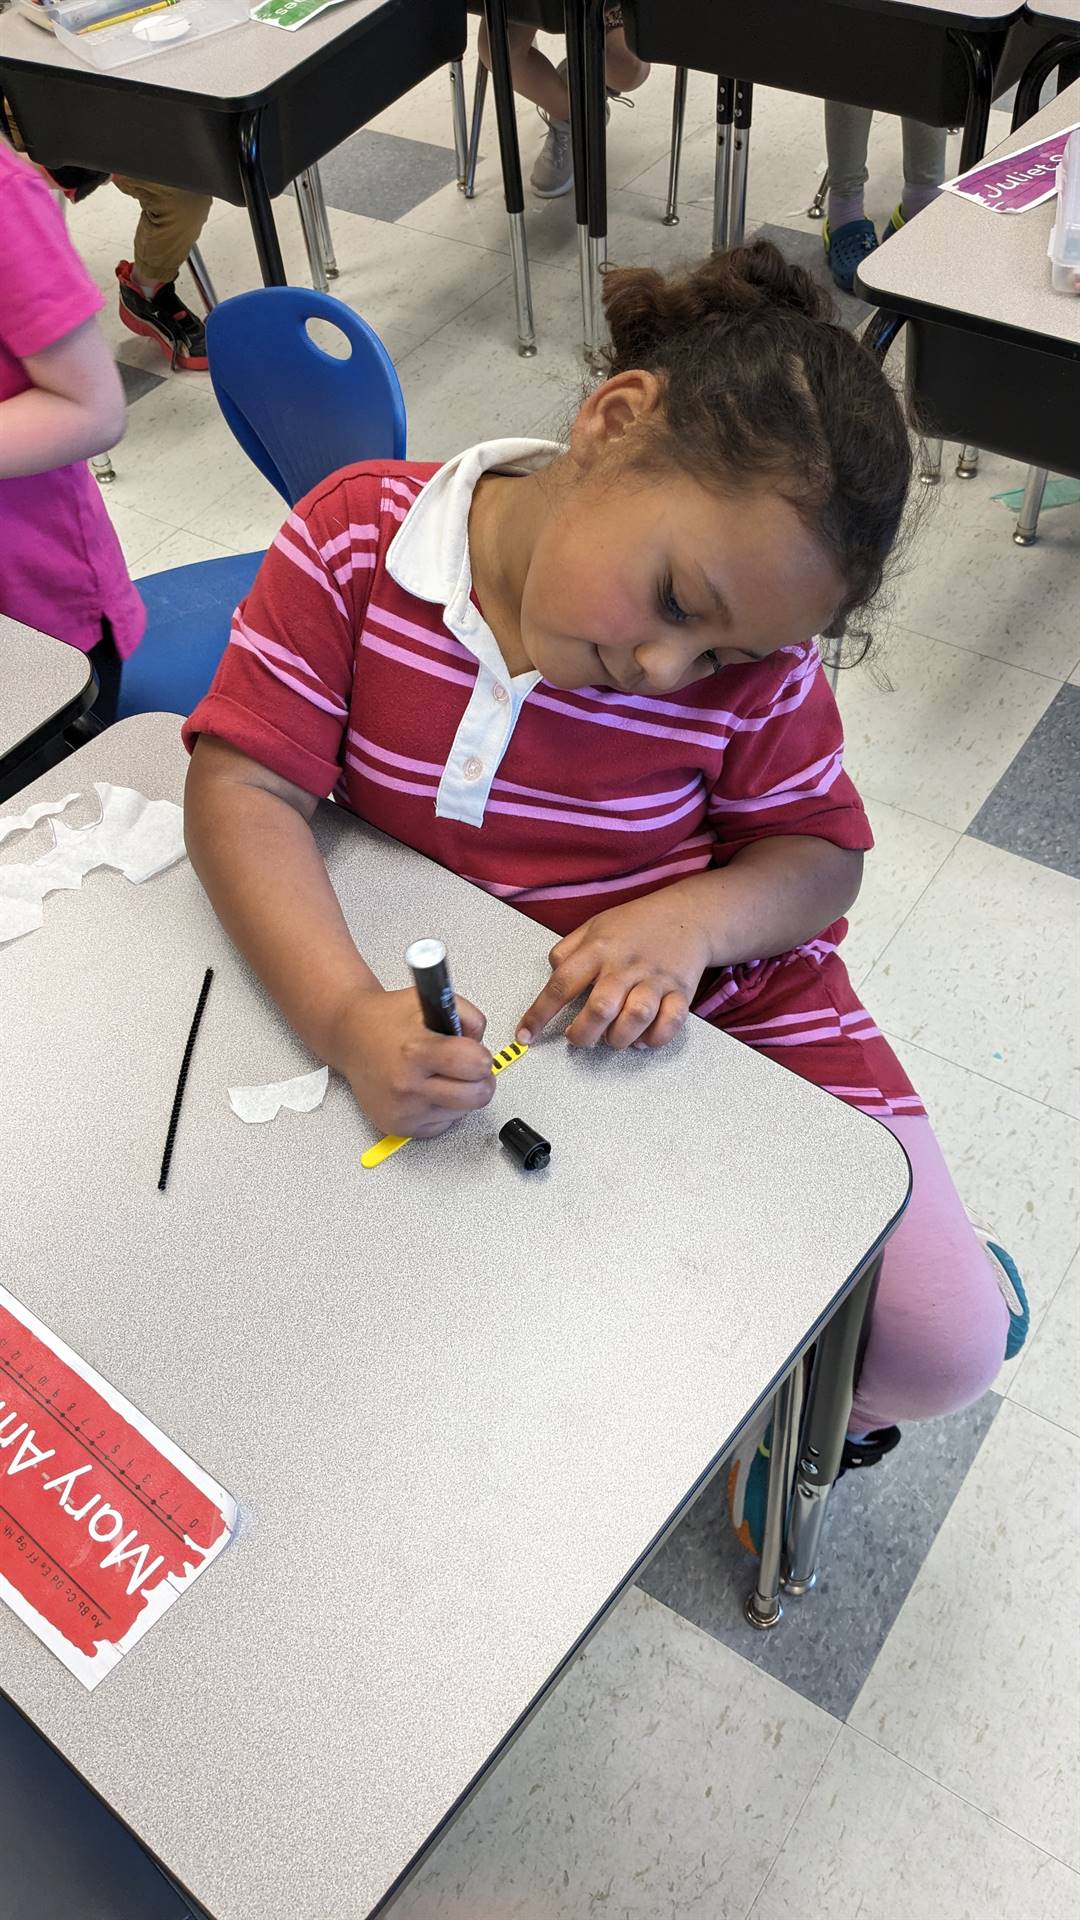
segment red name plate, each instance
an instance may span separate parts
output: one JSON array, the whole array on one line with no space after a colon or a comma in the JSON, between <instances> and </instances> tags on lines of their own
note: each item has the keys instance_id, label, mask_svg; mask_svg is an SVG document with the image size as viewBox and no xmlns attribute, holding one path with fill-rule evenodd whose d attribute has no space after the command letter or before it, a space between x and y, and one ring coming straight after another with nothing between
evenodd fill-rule
<instances>
[{"instance_id":1,"label":"red name plate","mask_svg":"<svg viewBox=\"0 0 1080 1920\"><path fill-rule=\"evenodd\" d=\"M232 1498L12 1297L0 1287L0 1596L88 1687L94 1687L227 1543L236 1525L236 1507Z\"/></svg>"}]
</instances>

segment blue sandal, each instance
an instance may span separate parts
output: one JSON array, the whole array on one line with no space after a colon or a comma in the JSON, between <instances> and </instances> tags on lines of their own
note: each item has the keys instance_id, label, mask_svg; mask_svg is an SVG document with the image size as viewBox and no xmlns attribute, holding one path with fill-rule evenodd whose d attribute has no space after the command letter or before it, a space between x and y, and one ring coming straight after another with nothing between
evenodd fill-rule
<instances>
[{"instance_id":1,"label":"blue sandal","mask_svg":"<svg viewBox=\"0 0 1080 1920\"><path fill-rule=\"evenodd\" d=\"M856 273L863 260L876 250L879 243L873 222L866 217L845 223L833 232L827 220L823 223L822 239L827 262L835 285L841 290L851 293Z\"/></svg>"}]
</instances>

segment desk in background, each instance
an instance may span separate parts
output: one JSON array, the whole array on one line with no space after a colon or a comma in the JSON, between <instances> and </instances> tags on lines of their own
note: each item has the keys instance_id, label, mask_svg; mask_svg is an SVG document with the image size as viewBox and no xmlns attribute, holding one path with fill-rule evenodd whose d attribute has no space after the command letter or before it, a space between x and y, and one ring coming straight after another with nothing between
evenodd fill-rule
<instances>
[{"instance_id":1,"label":"desk in background","mask_svg":"<svg viewBox=\"0 0 1080 1920\"><path fill-rule=\"evenodd\" d=\"M907 1202L908 1163L888 1131L696 1020L663 1054L576 1053L552 1037L501 1076L491 1109L365 1173L358 1156L375 1135L336 1078L318 1112L247 1127L229 1111L227 1086L284 1078L312 1064L232 950L186 861L138 888L106 870L46 901L44 927L0 950L0 1136L4 1173L0 1236L11 1290L237 1497L242 1520L232 1545L95 1693L89 1695L15 1617L0 1608L0 1679L15 1704L217 1920L358 1920L382 1905L715 1471L732 1438L852 1290ZM407 985L402 948L417 933L445 937L460 990L486 1008L492 1045L503 1044L546 970L549 931L330 806L319 808L315 827L350 926L385 981ZM154 715L112 727L28 797L46 797L105 779L179 799L185 764L175 716ZM155 1184L177 1067L206 965L216 970L191 1067L166 1194ZM498 1127L519 1114L553 1142L550 1170L526 1176L498 1144Z\"/></svg>"},{"instance_id":2,"label":"desk in background","mask_svg":"<svg viewBox=\"0 0 1080 1920\"><path fill-rule=\"evenodd\" d=\"M0 796L17 788L19 767L33 762L36 755L91 706L97 692L97 681L88 657L77 649L0 614Z\"/></svg>"}]
</instances>

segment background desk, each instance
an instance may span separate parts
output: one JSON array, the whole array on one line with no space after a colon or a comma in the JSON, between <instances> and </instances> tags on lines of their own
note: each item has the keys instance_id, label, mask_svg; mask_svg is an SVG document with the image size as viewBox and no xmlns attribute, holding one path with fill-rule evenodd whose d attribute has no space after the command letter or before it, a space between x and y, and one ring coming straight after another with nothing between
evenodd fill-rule
<instances>
[{"instance_id":1,"label":"background desk","mask_svg":"<svg viewBox=\"0 0 1080 1920\"><path fill-rule=\"evenodd\" d=\"M1080 476L1080 299L1052 291L1046 250L1056 204L1053 200L1017 216L997 216L952 194L945 194L860 266L856 290L886 313L906 319L908 382L930 433L983 447L1042 468ZM1074 83L994 151L1005 153L1080 119L1080 83Z\"/></svg>"},{"instance_id":2,"label":"background desk","mask_svg":"<svg viewBox=\"0 0 1080 1920\"><path fill-rule=\"evenodd\" d=\"M27 760L90 707L97 693L97 682L87 656L78 650L0 614L0 783L6 783L21 763Z\"/></svg>"},{"instance_id":3,"label":"background desk","mask_svg":"<svg viewBox=\"0 0 1080 1920\"><path fill-rule=\"evenodd\" d=\"M361 1920L433 1835L709 1476L728 1442L830 1311L907 1200L908 1164L887 1131L697 1021L662 1055L578 1054L552 1038L503 1075L489 1111L365 1174L357 1161L374 1134L338 1081L317 1113L246 1127L228 1110L227 1085L283 1078L311 1064L227 943L187 863L137 888L103 870L46 903L43 929L0 950L0 1136L4 1278L21 1299L234 1493L243 1514L238 1538L96 1692L88 1695L15 1617L0 1609L0 1684L50 1740L218 1920ZM446 937L459 989L488 1010L492 1044L502 1044L545 971L549 932L399 846L324 807L317 827L348 921L387 982L404 981L403 945L418 932ZM32 792L44 797L105 777L178 798L185 765L174 716L147 716L113 727ZM206 964L216 970L192 1065L167 1194L155 1185L179 1059ZM545 1130L555 1149L548 1173L525 1177L497 1143L497 1128L514 1114Z\"/></svg>"},{"instance_id":4,"label":"background desk","mask_svg":"<svg viewBox=\"0 0 1080 1920\"><path fill-rule=\"evenodd\" d=\"M293 179L438 67L460 57L467 39L464 0L347 0L294 33L248 22L187 46L176 46L109 73L96 70L18 13L0 15L0 89L8 96L30 155L45 167L73 164L206 193L249 208L263 279L283 284L285 275L270 202Z\"/></svg>"}]
</instances>

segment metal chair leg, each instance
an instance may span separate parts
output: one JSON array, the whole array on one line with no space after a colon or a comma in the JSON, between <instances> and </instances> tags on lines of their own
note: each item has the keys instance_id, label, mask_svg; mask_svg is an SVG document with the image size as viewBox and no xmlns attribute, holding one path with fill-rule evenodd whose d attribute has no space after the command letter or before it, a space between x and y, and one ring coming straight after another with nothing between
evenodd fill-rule
<instances>
[{"instance_id":1,"label":"metal chair leg","mask_svg":"<svg viewBox=\"0 0 1080 1920\"><path fill-rule=\"evenodd\" d=\"M975 477L978 472L980 449L974 446L965 445L961 448L956 465L956 474L959 478L968 479Z\"/></svg>"},{"instance_id":2,"label":"metal chair leg","mask_svg":"<svg viewBox=\"0 0 1080 1920\"><path fill-rule=\"evenodd\" d=\"M815 1585L820 1542L828 1498L839 1472L854 1395L855 1383L881 1264L881 1254L877 1255L826 1327L817 1344L793 1488L787 1534L787 1573L783 1584L786 1592L800 1597Z\"/></svg>"},{"instance_id":3,"label":"metal chair leg","mask_svg":"<svg viewBox=\"0 0 1080 1920\"><path fill-rule=\"evenodd\" d=\"M483 0L487 29L508 223L515 303L518 352L525 358L537 353L524 216L524 199L510 58L507 16L503 0Z\"/></svg>"},{"instance_id":4,"label":"metal chair leg","mask_svg":"<svg viewBox=\"0 0 1080 1920\"><path fill-rule=\"evenodd\" d=\"M729 209L729 229L725 244L729 246L742 245L745 233L745 223L749 150L753 94L753 85L751 81L736 80L734 84Z\"/></svg>"},{"instance_id":5,"label":"metal chair leg","mask_svg":"<svg viewBox=\"0 0 1080 1920\"><path fill-rule=\"evenodd\" d=\"M334 251L324 191L322 185L319 165L315 164L309 170L313 203L317 217L325 271L328 279L338 278L339 270Z\"/></svg>"},{"instance_id":6,"label":"metal chair leg","mask_svg":"<svg viewBox=\"0 0 1080 1920\"><path fill-rule=\"evenodd\" d=\"M714 252L723 251L727 244L731 184L732 120L735 81L727 77L718 77L716 105L716 145L714 169L714 194L712 248Z\"/></svg>"},{"instance_id":7,"label":"metal chair leg","mask_svg":"<svg viewBox=\"0 0 1080 1920\"><path fill-rule=\"evenodd\" d=\"M812 220L819 221L824 218L825 202L828 188L829 176L828 168L826 167L819 186L810 205L807 210L806 217Z\"/></svg>"},{"instance_id":8,"label":"metal chair leg","mask_svg":"<svg viewBox=\"0 0 1080 1920\"><path fill-rule=\"evenodd\" d=\"M329 292L317 213L314 202L314 192L309 172L305 171L299 175L296 181L296 197L309 264L311 279L313 288L324 293Z\"/></svg>"},{"instance_id":9,"label":"metal chair leg","mask_svg":"<svg viewBox=\"0 0 1080 1920\"><path fill-rule=\"evenodd\" d=\"M488 82L488 69L478 60L475 83L472 113L467 152L465 179L463 189L466 198L474 197L479 144Z\"/></svg>"},{"instance_id":10,"label":"metal chair leg","mask_svg":"<svg viewBox=\"0 0 1080 1920\"><path fill-rule=\"evenodd\" d=\"M755 1587L745 1603L745 1615L751 1625L762 1630L776 1626L784 1614L780 1597L783 1550L791 1492L801 1399L802 1363L800 1359L781 1383L774 1400L766 1508L761 1555Z\"/></svg>"},{"instance_id":11,"label":"metal chair leg","mask_svg":"<svg viewBox=\"0 0 1080 1920\"><path fill-rule=\"evenodd\" d=\"M217 303L217 295L200 250L197 245L192 245L188 257L188 267L205 311L209 313Z\"/></svg>"},{"instance_id":12,"label":"metal chair leg","mask_svg":"<svg viewBox=\"0 0 1080 1920\"><path fill-rule=\"evenodd\" d=\"M1031 546L1037 541L1039 520L1048 474L1047 470L1034 467L1028 469L1023 500L1012 537L1016 544L1023 547Z\"/></svg>"},{"instance_id":13,"label":"metal chair leg","mask_svg":"<svg viewBox=\"0 0 1080 1920\"><path fill-rule=\"evenodd\" d=\"M679 66L675 71L673 102L671 147L667 204L662 223L666 226L673 227L679 223L678 204L678 189L682 150L688 79L688 69Z\"/></svg>"},{"instance_id":14,"label":"metal chair leg","mask_svg":"<svg viewBox=\"0 0 1080 1920\"><path fill-rule=\"evenodd\" d=\"M109 484L115 480L116 475L109 452L90 458L90 468L96 480L102 485Z\"/></svg>"},{"instance_id":15,"label":"metal chair leg","mask_svg":"<svg viewBox=\"0 0 1080 1920\"><path fill-rule=\"evenodd\" d=\"M922 442L922 456L918 474L919 483L928 486L936 486L940 483L943 445L941 438L936 438Z\"/></svg>"},{"instance_id":16,"label":"metal chair leg","mask_svg":"<svg viewBox=\"0 0 1080 1920\"><path fill-rule=\"evenodd\" d=\"M462 61L451 62L449 69L453 132L457 169L457 183L459 190L465 191L468 143L464 74Z\"/></svg>"}]
</instances>

